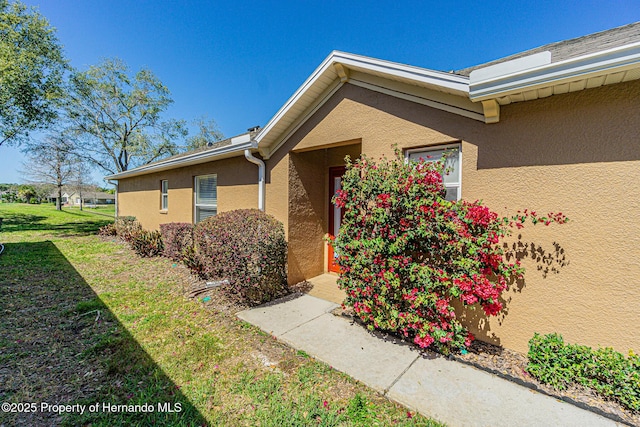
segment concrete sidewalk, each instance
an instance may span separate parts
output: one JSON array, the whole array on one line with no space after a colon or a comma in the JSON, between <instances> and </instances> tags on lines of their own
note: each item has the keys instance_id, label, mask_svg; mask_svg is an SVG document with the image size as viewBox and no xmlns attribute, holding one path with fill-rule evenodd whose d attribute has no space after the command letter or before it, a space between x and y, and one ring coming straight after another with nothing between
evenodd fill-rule
<instances>
[{"instance_id":1,"label":"concrete sidewalk","mask_svg":"<svg viewBox=\"0 0 640 427\"><path fill-rule=\"evenodd\" d=\"M358 380L388 397L422 414L453 426L621 426L625 425L599 415L534 391L478 369L441 357L426 359L411 346L398 340L379 337L345 318L330 313L339 305L308 295L290 297L238 313L239 318L248 322L295 348L301 350Z\"/></svg>"}]
</instances>

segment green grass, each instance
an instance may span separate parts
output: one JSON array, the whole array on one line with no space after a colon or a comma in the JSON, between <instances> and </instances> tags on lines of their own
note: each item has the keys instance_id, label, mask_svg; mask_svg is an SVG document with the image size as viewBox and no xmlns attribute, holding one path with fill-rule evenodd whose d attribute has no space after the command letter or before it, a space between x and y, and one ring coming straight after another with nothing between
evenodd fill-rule
<instances>
[{"instance_id":1,"label":"green grass","mask_svg":"<svg viewBox=\"0 0 640 427\"><path fill-rule=\"evenodd\" d=\"M70 211L57 212L50 206L0 204L0 217L4 218L0 239L7 248L0 258L0 401L69 404L155 405L154 413L98 412L81 414L30 414L0 413L0 425L136 425L305 426L438 425L395 404L303 352L290 349L259 330L223 310L184 297L184 285L190 278L185 268L163 258L138 258L126 246L94 236L97 229L111 220L88 212ZM158 412L157 404L168 404L179 412Z\"/></svg>"}]
</instances>

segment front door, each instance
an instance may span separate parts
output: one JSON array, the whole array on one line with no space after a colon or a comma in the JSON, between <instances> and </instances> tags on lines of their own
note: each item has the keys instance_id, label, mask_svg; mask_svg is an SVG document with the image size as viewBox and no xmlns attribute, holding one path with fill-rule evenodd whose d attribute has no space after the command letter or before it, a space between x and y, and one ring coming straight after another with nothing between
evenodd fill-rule
<instances>
[{"instance_id":1,"label":"front door","mask_svg":"<svg viewBox=\"0 0 640 427\"><path fill-rule=\"evenodd\" d=\"M345 167L334 167L329 169L329 236L332 241L338 235L343 215L343 209L335 206L331 201L336 192L341 189L342 181L342 177L345 172ZM328 247L328 271L339 273L339 268L335 263L337 256L333 250L333 246L330 240Z\"/></svg>"}]
</instances>

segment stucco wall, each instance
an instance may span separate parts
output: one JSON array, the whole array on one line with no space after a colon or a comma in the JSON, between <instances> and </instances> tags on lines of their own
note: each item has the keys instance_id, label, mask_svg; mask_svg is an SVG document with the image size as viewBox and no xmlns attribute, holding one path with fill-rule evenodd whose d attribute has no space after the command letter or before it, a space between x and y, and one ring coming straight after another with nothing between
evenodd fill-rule
<instances>
[{"instance_id":1,"label":"stucco wall","mask_svg":"<svg viewBox=\"0 0 640 427\"><path fill-rule=\"evenodd\" d=\"M329 167L343 166L345 156L349 155L354 158L360 156L360 143L344 146L299 152L290 152L289 157L289 168L288 183L289 195L288 218L287 226L289 247L288 276L289 283L295 283L321 274L327 270L326 243L323 239L328 231L329 193L328 194Z\"/></svg>"},{"instance_id":2,"label":"stucco wall","mask_svg":"<svg viewBox=\"0 0 640 427\"><path fill-rule=\"evenodd\" d=\"M462 197L468 200L481 199L500 214L508 215L525 208L540 212L561 211L572 220L564 226L530 226L506 240L507 245L518 245L527 271L524 282L507 293L506 315L501 318L488 318L470 311L466 313L467 322L480 338L523 352L534 332L561 332L567 341L594 346L612 346L623 352L640 349L640 331L634 328L640 308L639 215L640 185L640 121L636 110L640 100L640 81L503 106L500 123L489 125L347 84L316 112L288 141L278 152L303 151L351 140L361 140L363 153L375 158L392 155L392 143L406 148L462 141L463 170ZM283 215L287 205L284 196L274 194L277 187L296 192L294 199L300 198L296 184L284 183L285 178L304 180L299 172L302 165L309 165L308 173L317 166L304 153L278 154L271 159L271 197L278 200L271 211L288 223L290 237L304 211ZM311 235L319 234L319 218Z\"/></svg>"},{"instance_id":3,"label":"stucco wall","mask_svg":"<svg viewBox=\"0 0 640 427\"><path fill-rule=\"evenodd\" d=\"M136 217L145 229L159 229L159 224L171 222L192 222L194 214L193 207L194 200L193 189L194 177L200 175L217 174L218 212L244 208L257 208L258 187L257 180L258 169L255 165L250 163L243 157L237 157L213 162L120 180L118 190L119 212L120 216L132 215ZM161 211L160 198L160 182L168 179L168 208L166 212Z\"/></svg>"}]
</instances>

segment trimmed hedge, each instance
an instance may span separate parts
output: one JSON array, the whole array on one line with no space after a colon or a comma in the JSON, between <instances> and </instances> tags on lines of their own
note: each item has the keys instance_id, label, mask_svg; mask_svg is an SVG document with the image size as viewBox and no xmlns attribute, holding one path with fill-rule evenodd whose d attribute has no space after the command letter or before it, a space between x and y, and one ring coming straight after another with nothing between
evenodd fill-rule
<instances>
[{"instance_id":1,"label":"trimmed hedge","mask_svg":"<svg viewBox=\"0 0 640 427\"><path fill-rule=\"evenodd\" d=\"M561 335L555 333L542 336L536 333L529 343L529 347L527 371L541 382L562 390L572 383L576 383L592 389L604 397L617 401L628 409L636 412L640 412L640 357L630 350L628 358L608 347L595 350L586 346L574 344L565 344Z\"/></svg>"},{"instance_id":2,"label":"trimmed hedge","mask_svg":"<svg viewBox=\"0 0 640 427\"><path fill-rule=\"evenodd\" d=\"M181 261L192 252L193 242L193 234L194 226L190 223L181 223L176 222L170 223L160 224L160 232L164 245L164 250L163 255L175 261Z\"/></svg>"},{"instance_id":3,"label":"trimmed hedge","mask_svg":"<svg viewBox=\"0 0 640 427\"><path fill-rule=\"evenodd\" d=\"M286 261L287 247L283 224L273 217L254 208L220 213L197 224L194 229L194 242L202 274L211 279L227 279L230 283L228 289L246 302L253 304L259 304L273 299L286 293Z\"/></svg>"}]
</instances>

